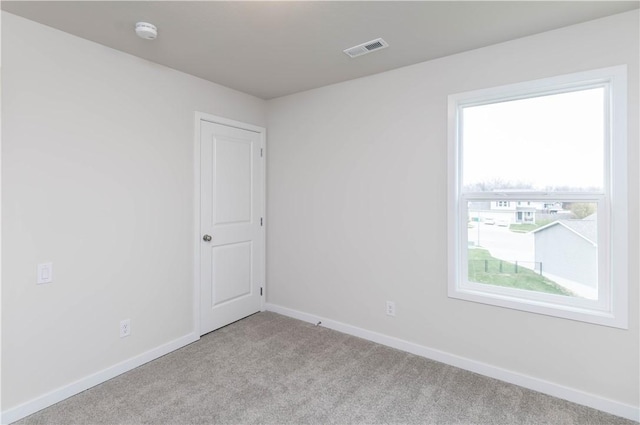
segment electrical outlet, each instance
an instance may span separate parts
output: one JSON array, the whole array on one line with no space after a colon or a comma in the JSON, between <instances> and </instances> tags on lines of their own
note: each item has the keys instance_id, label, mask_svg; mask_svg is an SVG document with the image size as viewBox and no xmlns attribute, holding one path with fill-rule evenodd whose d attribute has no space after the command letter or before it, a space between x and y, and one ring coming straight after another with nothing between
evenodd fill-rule
<instances>
[{"instance_id":1,"label":"electrical outlet","mask_svg":"<svg viewBox=\"0 0 640 425\"><path fill-rule=\"evenodd\" d=\"M131 328L130 319L125 319L120 322L120 337L123 338L129 336L131 332Z\"/></svg>"},{"instance_id":2,"label":"electrical outlet","mask_svg":"<svg viewBox=\"0 0 640 425\"><path fill-rule=\"evenodd\" d=\"M395 302L391 301L387 301L386 304L386 314L389 316L395 316L396 312Z\"/></svg>"}]
</instances>

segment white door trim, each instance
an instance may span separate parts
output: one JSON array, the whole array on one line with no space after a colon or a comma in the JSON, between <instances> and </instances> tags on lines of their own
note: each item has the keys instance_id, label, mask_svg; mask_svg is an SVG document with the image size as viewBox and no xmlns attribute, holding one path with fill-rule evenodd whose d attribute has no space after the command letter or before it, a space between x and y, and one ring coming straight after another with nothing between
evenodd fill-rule
<instances>
[{"instance_id":1,"label":"white door trim","mask_svg":"<svg viewBox=\"0 0 640 425\"><path fill-rule=\"evenodd\" d=\"M260 207L262 211L261 216L264 220L262 228L263 236L261 246L263 255L260 264L260 270L257 271L263 290L260 300L260 310L265 311L266 287L266 172L266 128L197 111L195 112L194 133L194 204L193 242L193 289L194 293L193 300L193 326L194 332L199 338L200 334L200 253L201 245L200 241L201 235L200 225L201 221L201 201L200 197L201 191L201 152L201 139L200 122L205 121L255 132L260 135L260 146L262 150L262 197Z\"/></svg>"}]
</instances>

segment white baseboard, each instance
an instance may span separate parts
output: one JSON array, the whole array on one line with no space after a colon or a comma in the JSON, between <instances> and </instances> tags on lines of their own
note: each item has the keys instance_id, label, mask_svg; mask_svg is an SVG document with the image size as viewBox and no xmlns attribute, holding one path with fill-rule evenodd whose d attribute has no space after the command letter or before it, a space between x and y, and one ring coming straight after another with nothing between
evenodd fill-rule
<instances>
[{"instance_id":1,"label":"white baseboard","mask_svg":"<svg viewBox=\"0 0 640 425\"><path fill-rule=\"evenodd\" d=\"M200 339L195 333L191 333L163 345L121 362L110 367L64 386L17 406L1 412L0 423L7 424L14 422L61 401L115 377L119 375L185 346Z\"/></svg>"},{"instance_id":2,"label":"white baseboard","mask_svg":"<svg viewBox=\"0 0 640 425\"><path fill-rule=\"evenodd\" d=\"M640 421L640 408L629 405L547 381L497 367L442 351L430 348L410 342L329 319L269 303L265 303L265 310L314 324L321 322L321 326L407 352L463 369L549 395L635 421Z\"/></svg>"}]
</instances>

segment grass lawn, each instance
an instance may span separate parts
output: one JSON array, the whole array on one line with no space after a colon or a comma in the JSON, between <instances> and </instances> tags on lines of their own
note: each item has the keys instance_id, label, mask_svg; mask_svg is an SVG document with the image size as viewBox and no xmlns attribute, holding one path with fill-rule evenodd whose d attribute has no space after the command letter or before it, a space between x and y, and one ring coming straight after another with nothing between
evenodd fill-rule
<instances>
[{"instance_id":1,"label":"grass lawn","mask_svg":"<svg viewBox=\"0 0 640 425\"><path fill-rule=\"evenodd\" d=\"M518 267L517 274L515 264L495 258L490 255L489 251L484 249L475 248L468 250L468 277L470 281L481 283L549 293L561 295L574 295L570 292L554 282L529 269L522 267Z\"/></svg>"},{"instance_id":2,"label":"grass lawn","mask_svg":"<svg viewBox=\"0 0 640 425\"><path fill-rule=\"evenodd\" d=\"M534 224L512 224L509 226L509 230L520 233L526 233L549 224L553 220L541 220Z\"/></svg>"}]
</instances>

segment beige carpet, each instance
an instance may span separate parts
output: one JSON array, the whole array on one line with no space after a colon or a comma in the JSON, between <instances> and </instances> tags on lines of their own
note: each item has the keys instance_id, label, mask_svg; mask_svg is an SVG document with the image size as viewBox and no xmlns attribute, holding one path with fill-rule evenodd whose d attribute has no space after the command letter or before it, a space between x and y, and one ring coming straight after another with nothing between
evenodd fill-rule
<instances>
[{"instance_id":1,"label":"beige carpet","mask_svg":"<svg viewBox=\"0 0 640 425\"><path fill-rule=\"evenodd\" d=\"M271 313L266 312L254 315L205 336L199 341L17 422L21 424L359 424L587 424L599 425L636 423L594 410L350 336Z\"/></svg>"}]
</instances>

